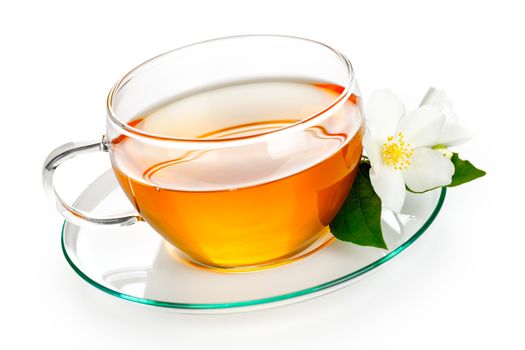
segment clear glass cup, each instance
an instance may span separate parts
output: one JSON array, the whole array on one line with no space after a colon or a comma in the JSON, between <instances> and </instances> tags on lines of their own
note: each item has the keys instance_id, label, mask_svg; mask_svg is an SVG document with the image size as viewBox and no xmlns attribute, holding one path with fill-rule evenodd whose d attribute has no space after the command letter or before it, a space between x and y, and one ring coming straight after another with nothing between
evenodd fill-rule
<instances>
[{"instance_id":1,"label":"clear glass cup","mask_svg":"<svg viewBox=\"0 0 525 350\"><path fill-rule=\"evenodd\" d=\"M358 91L350 62L344 55L326 45L302 38L268 35L252 35L217 39L186 46L155 57L133 69L113 86L107 100L107 131L101 141L68 143L53 151L46 160L43 171L44 188L67 221L82 225L130 225L144 220L190 261L201 265L233 271L268 267L292 261L325 245L333 238L326 227L340 208L354 180L362 150L361 141L364 125ZM137 212L117 217L97 217L66 204L53 188L53 172L62 162L78 155L97 151L108 152L115 175ZM209 105L209 112L197 115L179 108L170 117L170 129L161 125L146 127L144 116L169 102L225 88L231 93L212 95L231 99L219 102L248 112L234 116L216 112L210 96L198 99L199 110ZM264 113L280 103L286 103L286 111L279 109L273 114L270 128ZM306 108L320 93L324 102L317 110ZM249 132L224 132L237 125L250 126ZM249 95L255 87L258 93Z\"/></svg>"}]
</instances>

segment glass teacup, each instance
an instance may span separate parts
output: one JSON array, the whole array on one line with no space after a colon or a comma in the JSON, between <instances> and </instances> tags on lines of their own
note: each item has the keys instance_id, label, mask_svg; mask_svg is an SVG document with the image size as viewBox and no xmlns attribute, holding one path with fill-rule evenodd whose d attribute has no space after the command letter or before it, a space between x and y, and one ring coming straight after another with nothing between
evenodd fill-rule
<instances>
[{"instance_id":1,"label":"glass teacup","mask_svg":"<svg viewBox=\"0 0 525 350\"><path fill-rule=\"evenodd\" d=\"M52 152L44 164L43 179L45 188L67 220L80 224L111 225L128 225L144 220L191 261L209 267L239 269L268 267L298 258L313 246L321 246L332 238L327 227L340 208L354 180L362 150L363 119L353 70L347 58L336 50L315 41L287 36L254 35L216 39L173 50L145 62L131 71L115 84L107 99L107 132L101 141L69 143ZM95 151L109 152L113 170L122 188L138 213L122 217L95 217L67 204L57 195L52 182L54 170L64 161L77 155Z\"/></svg>"}]
</instances>

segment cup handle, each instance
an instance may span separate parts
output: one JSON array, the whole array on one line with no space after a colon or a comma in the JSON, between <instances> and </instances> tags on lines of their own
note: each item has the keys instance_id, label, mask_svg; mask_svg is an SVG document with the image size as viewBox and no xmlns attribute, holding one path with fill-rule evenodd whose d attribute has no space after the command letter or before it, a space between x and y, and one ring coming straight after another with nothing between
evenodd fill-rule
<instances>
[{"instance_id":1,"label":"cup handle","mask_svg":"<svg viewBox=\"0 0 525 350\"><path fill-rule=\"evenodd\" d=\"M143 218L135 214L130 214L125 216L113 217L95 217L77 208L75 208L66 203L58 194L54 186L53 179L54 173L58 166L67 160L83 154L101 151L108 152L109 145L105 136L103 136L101 141L91 141L73 142L62 145L51 152L45 161L42 172L42 178L44 190L49 199L56 204L59 211L66 220L74 224L86 226L86 224L91 225L114 226L128 226L140 221L144 221Z\"/></svg>"}]
</instances>

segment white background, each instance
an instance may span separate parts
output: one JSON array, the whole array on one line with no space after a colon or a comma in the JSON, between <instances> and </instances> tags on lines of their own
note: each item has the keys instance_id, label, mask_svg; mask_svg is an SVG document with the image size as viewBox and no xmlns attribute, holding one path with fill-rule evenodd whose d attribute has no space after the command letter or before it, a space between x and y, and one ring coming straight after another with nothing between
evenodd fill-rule
<instances>
[{"instance_id":1,"label":"white background","mask_svg":"<svg viewBox=\"0 0 525 350\"><path fill-rule=\"evenodd\" d=\"M103 2L1 1L0 11L1 214L2 221L0 251L1 348L108 349L220 348L261 349L277 348L414 349L475 348L524 349L525 345L523 334L525 309L523 196L525 93L524 9L508 1L416 1L261 1L107 1ZM442 212L424 237L385 269L355 285L315 300L277 309L241 314L206 316L184 315L164 312L113 299L84 283L69 267L60 252L59 235L62 219L44 198L40 183L41 166L49 150L68 141L100 138L105 128L105 97L112 84L129 69L147 59L172 48L213 37L252 33L271 33L304 36L325 42L347 54L353 63L365 99L376 88L390 87L413 108L430 84L446 90L463 122L477 136L460 152L489 173L486 178L450 191ZM64 185L74 190L71 199L96 175L78 164Z\"/></svg>"}]
</instances>

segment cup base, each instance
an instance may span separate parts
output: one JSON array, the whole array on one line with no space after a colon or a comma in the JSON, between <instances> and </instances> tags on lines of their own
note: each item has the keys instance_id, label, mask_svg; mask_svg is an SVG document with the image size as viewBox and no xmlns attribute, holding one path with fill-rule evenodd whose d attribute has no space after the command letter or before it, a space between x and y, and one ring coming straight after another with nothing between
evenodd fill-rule
<instances>
[{"instance_id":1,"label":"cup base","mask_svg":"<svg viewBox=\"0 0 525 350\"><path fill-rule=\"evenodd\" d=\"M309 256L322 249L327 246L335 240L328 227L326 227L322 232L318 239L305 249L297 253L272 261L268 263L253 265L237 266L233 267L217 266L208 265L197 261L188 256L172 245L168 242L164 240L164 244L171 257L187 265L197 268L213 272L224 273L239 273L254 272L273 268L294 262Z\"/></svg>"}]
</instances>

